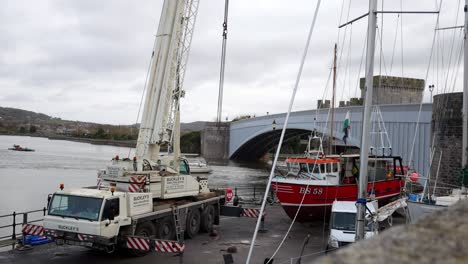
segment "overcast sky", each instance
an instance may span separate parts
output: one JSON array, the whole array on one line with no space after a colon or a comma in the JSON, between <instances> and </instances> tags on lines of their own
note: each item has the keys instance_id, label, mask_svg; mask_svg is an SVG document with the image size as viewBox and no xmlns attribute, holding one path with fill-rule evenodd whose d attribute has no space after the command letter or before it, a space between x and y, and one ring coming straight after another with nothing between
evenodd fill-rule
<instances>
[{"instance_id":1,"label":"overcast sky","mask_svg":"<svg viewBox=\"0 0 468 264\"><path fill-rule=\"evenodd\" d=\"M19 108L43 113L64 119L116 124L135 123L163 0L111 0L39 1L3 0L0 11L0 106ZM314 0L230 0L223 108L223 119L245 114L256 115L286 112L298 69L301 56L316 4ZM345 22L367 12L368 0L323 0L320 8L294 110L315 109L317 99L332 96L326 85L333 57L333 44L338 41L340 63L338 68L337 101L360 95L357 83L359 76L363 77L364 65L359 73L368 19L364 19L338 32L339 21ZM183 122L202 120L212 121L216 118L224 0L201 0L184 86L187 96L183 99L181 117ZM425 78L428 65L436 15L404 15L401 20L396 14L385 15L383 27L378 16L379 30L383 28L383 64L379 63L379 52L376 53L375 73L399 76ZM457 73L446 79L443 72L457 63L462 37L459 30L446 30L437 39L436 53L429 76L428 83L436 83L436 92L452 91L454 76L459 76L455 90L459 89L463 78ZM460 11L456 22L457 10L462 10L463 3L458 7L459 0L450 0L442 6L441 26L462 25L464 13ZM436 10L437 2L428 0L403 1L403 10ZM400 1L384 1L384 10L400 10Z\"/></svg>"}]
</instances>

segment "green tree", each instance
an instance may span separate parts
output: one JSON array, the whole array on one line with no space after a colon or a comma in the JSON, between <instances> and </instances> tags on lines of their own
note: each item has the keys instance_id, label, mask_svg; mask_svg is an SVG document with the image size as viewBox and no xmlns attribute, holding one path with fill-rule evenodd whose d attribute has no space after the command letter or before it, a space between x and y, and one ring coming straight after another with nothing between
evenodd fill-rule
<instances>
[{"instance_id":1,"label":"green tree","mask_svg":"<svg viewBox=\"0 0 468 264\"><path fill-rule=\"evenodd\" d=\"M181 152L186 153L200 153L201 149L201 136L199 131L194 131L196 132L190 132L185 134L181 136L180 140L181 148Z\"/></svg>"},{"instance_id":2,"label":"green tree","mask_svg":"<svg viewBox=\"0 0 468 264\"><path fill-rule=\"evenodd\" d=\"M32 133L36 133L37 131L37 127L33 125L31 127L30 125L29 132Z\"/></svg>"},{"instance_id":3,"label":"green tree","mask_svg":"<svg viewBox=\"0 0 468 264\"><path fill-rule=\"evenodd\" d=\"M23 126L21 126L19 130L19 133L26 133L26 128Z\"/></svg>"}]
</instances>

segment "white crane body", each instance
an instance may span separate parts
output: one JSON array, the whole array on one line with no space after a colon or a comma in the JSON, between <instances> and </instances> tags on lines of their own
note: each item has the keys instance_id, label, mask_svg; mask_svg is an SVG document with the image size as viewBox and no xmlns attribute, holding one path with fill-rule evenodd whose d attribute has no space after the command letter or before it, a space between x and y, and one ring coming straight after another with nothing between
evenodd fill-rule
<instances>
[{"instance_id":1,"label":"white crane body","mask_svg":"<svg viewBox=\"0 0 468 264\"><path fill-rule=\"evenodd\" d=\"M146 90L146 94L136 151L136 156L133 160L114 158L111 165L98 173L98 188L109 188L114 185L118 191L129 192L151 192L153 198L166 199L197 195L204 192L209 192L206 177L191 177L188 161L180 157L180 99L184 94L182 86L198 5L198 0L171 0L164 2L152 55L151 65ZM168 155L160 155L161 146L168 146Z\"/></svg>"}]
</instances>

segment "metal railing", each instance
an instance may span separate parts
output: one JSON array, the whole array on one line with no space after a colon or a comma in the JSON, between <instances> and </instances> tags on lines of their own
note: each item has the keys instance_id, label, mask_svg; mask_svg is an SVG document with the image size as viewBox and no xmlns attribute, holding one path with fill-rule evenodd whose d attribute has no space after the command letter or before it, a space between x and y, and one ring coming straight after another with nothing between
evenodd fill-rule
<instances>
[{"instance_id":1,"label":"metal railing","mask_svg":"<svg viewBox=\"0 0 468 264\"><path fill-rule=\"evenodd\" d=\"M236 184L237 185L227 186L222 185L212 186L217 189L223 190L227 188L232 188L234 193L234 197L238 197L240 203L247 204L261 204L263 198L266 190L266 185L262 184L255 185L247 184L240 185ZM275 193L273 188L271 188L268 198L270 203L273 203L277 201Z\"/></svg>"},{"instance_id":2,"label":"metal railing","mask_svg":"<svg viewBox=\"0 0 468 264\"><path fill-rule=\"evenodd\" d=\"M18 239L22 238L22 232L17 230L17 227L20 226L31 223L41 222L47 211L46 206L42 209L35 210L24 212L13 212L12 214L0 215L0 220L4 220L3 222L8 222L9 218L11 218L11 224L4 225L0 226L0 234L5 233L4 230L11 228L12 233L9 235L4 236L4 235L0 236L0 248L5 247L11 245L13 249ZM40 215L40 219L38 215Z\"/></svg>"}]
</instances>

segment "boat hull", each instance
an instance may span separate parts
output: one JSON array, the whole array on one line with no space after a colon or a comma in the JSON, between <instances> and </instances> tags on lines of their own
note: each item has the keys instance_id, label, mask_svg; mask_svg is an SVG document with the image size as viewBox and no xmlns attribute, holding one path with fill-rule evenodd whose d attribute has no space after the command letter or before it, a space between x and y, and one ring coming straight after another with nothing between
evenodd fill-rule
<instances>
[{"instance_id":1,"label":"boat hull","mask_svg":"<svg viewBox=\"0 0 468 264\"><path fill-rule=\"evenodd\" d=\"M286 213L293 220L298 210L300 204L301 206L295 221L304 222L309 222L319 220L328 219L333 201L337 200L342 201L357 201L358 186L356 184L338 185L320 185L303 183L291 181L287 182L275 181L272 187L276 192L277 197ZM375 197L378 201L380 206L388 203L396 198L400 195L404 180L399 178L389 180L381 181L368 184L367 190L369 194L373 188ZM304 200L301 205L302 198Z\"/></svg>"},{"instance_id":2,"label":"boat hull","mask_svg":"<svg viewBox=\"0 0 468 264\"><path fill-rule=\"evenodd\" d=\"M422 202L417 202L408 200L407 202L408 212L411 224L416 222L420 219L425 218L425 217L443 209L448 207L443 205L429 204Z\"/></svg>"}]
</instances>

